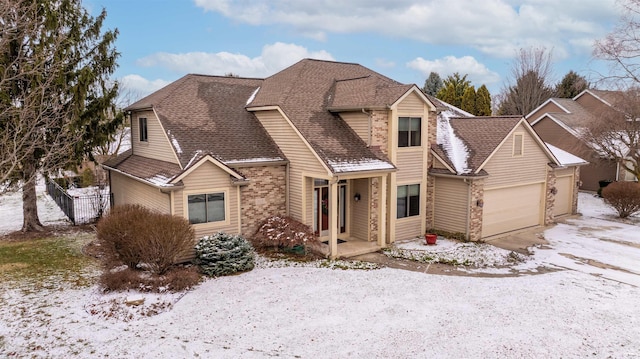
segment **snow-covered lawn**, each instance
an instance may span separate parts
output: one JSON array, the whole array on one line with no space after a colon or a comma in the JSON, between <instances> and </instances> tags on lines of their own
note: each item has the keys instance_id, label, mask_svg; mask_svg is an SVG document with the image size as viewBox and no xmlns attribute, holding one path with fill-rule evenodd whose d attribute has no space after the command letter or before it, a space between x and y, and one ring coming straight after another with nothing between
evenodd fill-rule
<instances>
[{"instance_id":1,"label":"snow-covered lawn","mask_svg":"<svg viewBox=\"0 0 640 359\"><path fill-rule=\"evenodd\" d=\"M257 268L245 274L208 280L186 294L148 295L133 293L101 295L96 287L77 288L53 277L46 285L34 291L31 283L0 283L0 357L97 357L130 358L146 357L179 358L203 357L220 358L310 358L346 358L350 357L393 358L421 357L472 358L610 358L640 358L640 329L638 247L640 240L636 219L623 223L613 219L599 199L581 193L580 208L584 216L549 229L545 233L550 248L534 248L532 256L516 265L500 266L501 257L510 253L486 245L475 248L441 241L433 250L443 252L459 251L470 253L461 257L475 261L488 257L475 271L522 272L521 276L484 278L464 276L442 276L395 269L346 270L321 268L323 261L297 267L261 260ZM137 307L123 305L127 299L145 298L145 304ZM531 269L545 266L558 270L532 276ZM409 249L422 250L421 244L408 242L401 245Z\"/></svg>"}]
</instances>

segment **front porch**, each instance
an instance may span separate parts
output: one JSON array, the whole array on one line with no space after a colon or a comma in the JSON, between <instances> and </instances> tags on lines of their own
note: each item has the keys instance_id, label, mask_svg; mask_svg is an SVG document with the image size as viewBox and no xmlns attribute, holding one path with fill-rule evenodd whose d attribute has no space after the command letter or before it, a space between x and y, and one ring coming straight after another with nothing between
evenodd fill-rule
<instances>
[{"instance_id":1,"label":"front porch","mask_svg":"<svg viewBox=\"0 0 640 359\"><path fill-rule=\"evenodd\" d=\"M338 258L347 258L379 251L382 247L375 241L366 241L354 238L338 239L337 248L337 253L335 256L331 256L331 250L328 241L323 242L319 242L318 246L314 249L321 254L327 257Z\"/></svg>"}]
</instances>

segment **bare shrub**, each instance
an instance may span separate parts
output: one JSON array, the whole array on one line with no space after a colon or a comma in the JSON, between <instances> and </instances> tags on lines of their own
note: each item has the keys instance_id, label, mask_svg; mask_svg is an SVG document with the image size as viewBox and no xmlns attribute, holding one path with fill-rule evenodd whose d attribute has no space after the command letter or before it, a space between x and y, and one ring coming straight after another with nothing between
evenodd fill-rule
<instances>
[{"instance_id":1,"label":"bare shrub","mask_svg":"<svg viewBox=\"0 0 640 359\"><path fill-rule=\"evenodd\" d=\"M107 265L122 263L133 269L145 269L156 274L163 274L181 258L194 249L194 232L186 219L152 211L139 205L126 205L113 209L108 215L101 219L97 226L97 237L104 252Z\"/></svg>"},{"instance_id":2,"label":"bare shrub","mask_svg":"<svg viewBox=\"0 0 640 359\"><path fill-rule=\"evenodd\" d=\"M602 196L605 202L616 210L620 218L626 218L636 213L640 212L640 184L633 182L615 182L610 184L602 189Z\"/></svg>"},{"instance_id":3,"label":"bare shrub","mask_svg":"<svg viewBox=\"0 0 640 359\"><path fill-rule=\"evenodd\" d=\"M115 291L136 290L144 292L159 292L172 291L174 292L186 290L195 286L201 281L201 277L196 267L185 267L181 266L173 267L167 271L163 276L153 275L147 272L136 270L124 266L121 268L114 268L110 270L106 270L100 277L100 285L105 292Z\"/></svg>"},{"instance_id":4,"label":"bare shrub","mask_svg":"<svg viewBox=\"0 0 640 359\"><path fill-rule=\"evenodd\" d=\"M254 235L252 239L254 246L261 247L292 248L296 246L301 246L306 247L318 241L317 237L310 227L290 217L280 216L273 216L263 221Z\"/></svg>"}]
</instances>

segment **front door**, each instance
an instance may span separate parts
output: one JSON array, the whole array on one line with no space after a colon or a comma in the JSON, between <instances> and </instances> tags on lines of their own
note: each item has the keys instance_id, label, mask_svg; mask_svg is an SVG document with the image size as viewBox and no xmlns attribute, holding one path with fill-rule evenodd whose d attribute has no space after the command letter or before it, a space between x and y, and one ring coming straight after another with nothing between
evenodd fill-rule
<instances>
[{"instance_id":1,"label":"front door","mask_svg":"<svg viewBox=\"0 0 640 359\"><path fill-rule=\"evenodd\" d=\"M328 235L329 225L329 190L328 181L315 179L314 182L314 194L313 198L314 216L313 231L319 236L324 236ZM347 217L346 210L347 194L346 181L341 181L338 187L338 233L346 233L346 227Z\"/></svg>"}]
</instances>

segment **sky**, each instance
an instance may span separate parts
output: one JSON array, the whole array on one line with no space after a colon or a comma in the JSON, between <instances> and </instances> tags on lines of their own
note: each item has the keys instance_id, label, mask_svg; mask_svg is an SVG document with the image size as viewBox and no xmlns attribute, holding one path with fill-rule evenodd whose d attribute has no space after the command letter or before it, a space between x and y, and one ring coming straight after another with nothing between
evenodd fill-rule
<instances>
[{"instance_id":1,"label":"sky","mask_svg":"<svg viewBox=\"0 0 640 359\"><path fill-rule=\"evenodd\" d=\"M608 70L606 64L592 57L593 42L602 38L613 29L621 14L619 3L614 0L344 0L85 0L83 5L95 16L104 8L108 12L104 28L118 28L119 34L115 47L121 54L118 69L113 77L119 81L134 100L152 92L188 73L223 75L231 73L244 77L267 77L305 58L313 58L357 63L403 83L423 85L430 72L437 72L443 79L455 72L466 74L476 88L485 83L493 96L507 83L514 58L520 48L545 48L553 54L553 83L557 82L571 69L593 81Z\"/></svg>"}]
</instances>

